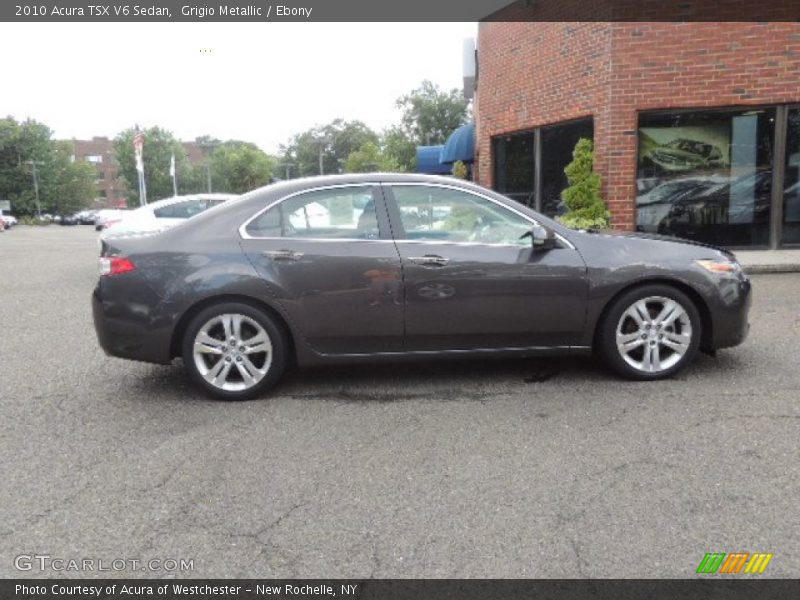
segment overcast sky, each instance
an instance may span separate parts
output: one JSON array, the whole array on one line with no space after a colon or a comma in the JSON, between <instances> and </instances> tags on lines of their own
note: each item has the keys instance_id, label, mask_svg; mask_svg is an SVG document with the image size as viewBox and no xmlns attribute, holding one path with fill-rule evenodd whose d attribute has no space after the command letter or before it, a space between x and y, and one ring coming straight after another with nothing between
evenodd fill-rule
<instances>
[{"instance_id":1,"label":"overcast sky","mask_svg":"<svg viewBox=\"0 0 800 600\"><path fill-rule=\"evenodd\" d=\"M477 35L476 23L375 23L353 24L327 23L204 23L102 24L4 23L0 25L0 54L3 58L0 116L32 117L52 127L57 138L89 138L96 135L112 136L135 123L145 127L159 124L187 141L205 133L221 139L239 139L253 142L272 153L293 134L338 117L362 120L378 132L400 118L393 101L428 78L446 89L461 88L463 39Z\"/></svg>"}]
</instances>

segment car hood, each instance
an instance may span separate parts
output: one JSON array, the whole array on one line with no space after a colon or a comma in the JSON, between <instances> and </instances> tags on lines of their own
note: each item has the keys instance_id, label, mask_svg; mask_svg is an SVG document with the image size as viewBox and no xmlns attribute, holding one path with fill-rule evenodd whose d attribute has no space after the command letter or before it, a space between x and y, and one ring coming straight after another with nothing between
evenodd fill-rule
<instances>
[{"instance_id":1,"label":"car hood","mask_svg":"<svg viewBox=\"0 0 800 600\"><path fill-rule=\"evenodd\" d=\"M657 234L641 232L634 232L613 230L593 231L585 231L585 235L594 237L598 239L605 238L613 243L615 241L626 241L633 245L638 243L650 245L654 243L667 247L671 246L674 250L691 250L691 248L703 248L718 252L734 260L735 258L734 254L728 250L714 245L693 240Z\"/></svg>"}]
</instances>

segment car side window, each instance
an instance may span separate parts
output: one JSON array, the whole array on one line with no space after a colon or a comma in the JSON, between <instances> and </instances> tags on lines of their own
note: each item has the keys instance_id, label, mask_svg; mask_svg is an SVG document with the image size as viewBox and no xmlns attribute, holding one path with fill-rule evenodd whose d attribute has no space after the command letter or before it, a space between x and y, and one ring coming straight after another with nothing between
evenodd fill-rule
<instances>
[{"instance_id":1,"label":"car side window","mask_svg":"<svg viewBox=\"0 0 800 600\"><path fill-rule=\"evenodd\" d=\"M187 219L200 213L209 208L208 201L201 199L190 200L173 204L156 209L153 212L156 218L168 218Z\"/></svg>"},{"instance_id":2,"label":"car side window","mask_svg":"<svg viewBox=\"0 0 800 600\"><path fill-rule=\"evenodd\" d=\"M489 200L461 190L421 185L393 186L393 193L405 233L405 239L412 240L484 243L519 245L530 245L530 239L522 237L532 229L532 223L519 215Z\"/></svg>"},{"instance_id":3,"label":"car side window","mask_svg":"<svg viewBox=\"0 0 800 600\"><path fill-rule=\"evenodd\" d=\"M247 225L246 232L253 237L276 237L306 239L380 239L375 203L370 185L316 190L290 197L261 214Z\"/></svg>"}]
</instances>

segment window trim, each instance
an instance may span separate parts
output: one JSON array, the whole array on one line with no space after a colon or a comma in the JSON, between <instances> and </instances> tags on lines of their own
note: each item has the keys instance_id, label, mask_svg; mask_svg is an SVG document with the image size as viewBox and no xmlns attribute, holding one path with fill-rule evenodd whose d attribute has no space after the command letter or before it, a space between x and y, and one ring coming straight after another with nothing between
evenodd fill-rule
<instances>
[{"instance_id":1,"label":"window trim","mask_svg":"<svg viewBox=\"0 0 800 600\"><path fill-rule=\"evenodd\" d=\"M261 209L245 221L239 228L240 239L253 240L287 240L309 242L395 242L392 238L386 239L382 238L376 239L354 238L328 238L298 237L294 238L267 236L254 236L250 234L246 230L250 223L269 210L285 201L297 196L318 191L356 187L370 189L376 204L380 198L375 198L375 189L382 189L380 183L374 182L361 182L357 183L326 185L299 190L278 199ZM378 217L378 224L381 235L380 218Z\"/></svg>"},{"instance_id":2,"label":"window trim","mask_svg":"<svg viewBox=\"0 0 800 600\"><path fill-rule=\"evenodd\" d=\"M575 250L577 248L568 239L550 227L545 226L534 218L488 195L465 187L435 182L384 182L381 186L390 188L403 186L432 187L456 190L491 202L519 216L533 225L543 227L552 231L557 238L569 249ZM390 194L385 196L390 207L390 218L393 223L396 218L402 231L403 237L398 237L393 228L392 235L396 243L406 243L447 245L508 247L519 248L520 246L512 244L476 242L459 242L443 240L415 240L405 239L406 232L402 222L402 217L399 217L399 208L391 189L389 189Z\"/></svg>"}]
</instances>

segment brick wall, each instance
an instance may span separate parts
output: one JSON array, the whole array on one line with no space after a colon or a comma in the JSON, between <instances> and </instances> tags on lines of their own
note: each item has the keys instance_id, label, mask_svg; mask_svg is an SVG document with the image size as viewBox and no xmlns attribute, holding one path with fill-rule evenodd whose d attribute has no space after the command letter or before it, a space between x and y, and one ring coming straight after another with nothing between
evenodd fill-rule
<instances>
[{"instance_id":1,"label":"brick wall","mask_svg":"<svg viewBox=\"0 0 800 600\"><path fill-rule=\"evenodd\" d=\"M481 184L492 186L491 136L589 115L595 116L596 169L603 179L603 191L617 228L633 229L635 218L635 187L638 111L658 109L754 105L800 102L800 23L532 23L500 22L479 25L479 74L476 104L478 178Z\"/></svg>"}]
</instances>

